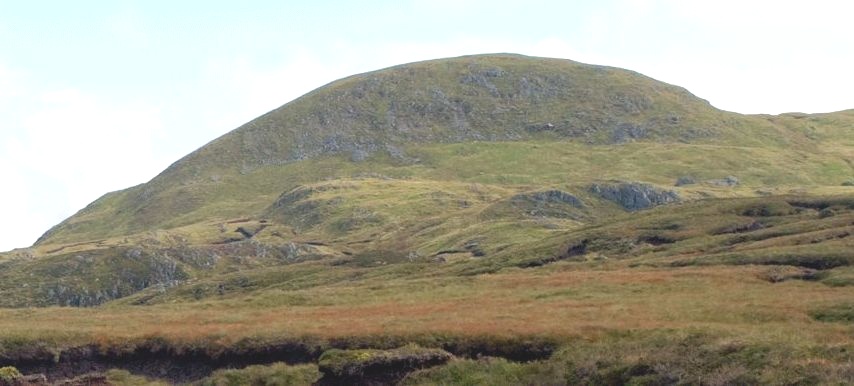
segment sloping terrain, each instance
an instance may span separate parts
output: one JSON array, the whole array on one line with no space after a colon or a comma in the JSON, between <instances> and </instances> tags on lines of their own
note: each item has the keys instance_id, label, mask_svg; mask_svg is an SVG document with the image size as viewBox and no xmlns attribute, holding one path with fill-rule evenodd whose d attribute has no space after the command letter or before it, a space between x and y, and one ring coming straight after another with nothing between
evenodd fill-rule
<instances>
[{"instance_id":1,"label":"sloping terrain","mask_svg":"<svg viewBox=\"0 0 854 386\"><path fill-rule=\"evenodd\" d=\"M522 141L540 140L603 145L637 142L682 143L760 148L807 154L824 153L823 144L849 135L836 133L851 123L849 114L827 117L782 116L778 117L751 117L720 111L679 87L668 85L629 71L562 60L505 55L485 55L415 63L346 78L327 85L254 120L181 159L150 182L124 191L109 194L53 229L39 240L39 244L79 241L189 224L216 214L227 217L254 215L271 201L272 197L304 183L345 176L347 171L375 171L375 162L388 165L430 168L446 159L431 159L417 150L427 144ZM850 172L850 165L841 164L842 172Z\"/></svg>"},{"instance_id":2,"label":"sloping terrain","mask_svg":"<svg viewBox=\"0 0 854 386\"><path fill-rule=\"evenodd\" d=\"M148 288L159 291L185 283L243 270L288 265L297 261L325 259L348 265L372 266L430 260L471 265L471 258L490 266L493 257L550 255L553 251L541 249L541 240L633 211L658 205L703 199L791 194L846 194L846 158L824 153L804 153L797 164L789 161L792 153L786 149L683 144L634 143L617 146L584 145L557 141L517 141L493 143L468 143L414 147L410 151L422 160L416 164L397 165L391 160L369 160L357 163L335 157L271 167L247 175L223 193L224 202L214 201L195 214L175 217L173 225L159 229L64 242L41 242L33 248L8 255L0 275L6 294L0 301L5 306L48 305L94 305ZM290 188L276 190L275 182L307 180ZM108 206L111 195L92 206ZM674 185L689 177L694 183ZM247 205L236 214L230 208Z\"/></svg>"},{"instance_id":3,"label":"sloping terrain","mask_svg":"<svg viewBox=\"0 0 854 386\"><path fill-rule=\"evenodd\" d=\"M284 378L296 383L532 383L657 384L844 383L854 381L851 301L854 291L854 110L823 114L742 115L718 110L685 90L630 71L561 60L501 54L453 58L404 65L338 80L264 115L184 157L150 182L106 195L47 232L31 247L0 254L0 351L0 362L59 381L94 371L116 382L140 382L139 374L172 382L247 383Z\"/></svg>"}]
</instances>

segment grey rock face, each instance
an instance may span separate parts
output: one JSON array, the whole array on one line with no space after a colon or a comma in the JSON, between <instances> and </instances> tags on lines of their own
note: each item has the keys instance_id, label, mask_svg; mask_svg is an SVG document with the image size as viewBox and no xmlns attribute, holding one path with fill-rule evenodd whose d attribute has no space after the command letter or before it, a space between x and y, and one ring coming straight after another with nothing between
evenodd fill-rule
<instances>
[{"instance_id":1,"label":"grey rock face","mask_svg":"<svg viewBox=\"0 0 854 386\"><path fill-rule=\"evenodd\" d=\"M351 154L350 160L353 162L361 162L367 159L369 155L369 153L365 151L360 149L355 149Z\"/></svg>"},{"instance_id":2,"label":"grey rock face","mask_svg":"<svg viewBox=\"0 0 854 386\"><path fill-rule=\"evenodd\" d=\"M625 183L607 184L595 184L591 185L589 191L603 198L617 203L629 211L635 211L669 203L679 202L681 200L677 193L673 191L659 189L649 184L634 182L623 182Z\"/></svg>"},{"instance_id":3,"label":"grey rock face","mask_svg":"<svg viewBox=\"0 0 854 386\"><path fill-rule=\"evenodd\" d=\"M584 207L582 201L570 193L558 190L548 190L538 192L518 194L512 197L510 201L512 205L518 209L523 210L526 214L534 216L555 217L561 218L572 217L574 212L573 208L579 209Z\"/></svg>"},{"instance_id":4,"label":"grey rock face","mask_svg":"<svg viewBox=\"0 0 854 386\"><path fill-rule=\"evenodd\" d=\"M558 190L548 190L546 191L537 192L526 195L521 195L515 196L521 199L522 197L527 198L533 201L543 203L560 203L569 204L578 208L584 207L581 200L569 193Z\"/></svg>"},{"instance_id":5,"label":"grey rock face","mask_svg":"<svg viewBox=\"0 0 854 386\"><path fill-rule=\"evenodd\" d=\"M177 262L170 257L166 251L145 251L136 248L125 251L116 250L112 253L98 256L84 254L61 260L45 267L56 280L44 282L39 287L37 296L42 304L81 307L95 306L111 300L127 296L149 287L166 288L178 285L189 277ZM97 271L108 271L115 273L110 276L97 277Z\"/></svg>"},{"instance_id":6,"label":"grey rock face","mask_svg":"<svg viewBox=\"0 0 854 386\"><path fill-rule=\"evenodd\" d=\"M612 129L611 136L611 142L617 144L625 143L644 138L648 136L648 132L645 128L629 123L623 123Z\"/></svg>"},{"instance_id":7,"label":"grey rock face","mask_svg":"<svg viewBox=\"0 0 854 386\"><path fill-rule=\"evenodd\" d=\"M692 177L688 176L681 176L683 177L679 177L676 181L675 186L682 186L696 184L696 180Z\"/></svg>"},{"instance_id":8,"label":"grey rock face","mask_svg":"<svg viewBox=\"0 0 854 386\"><path fill-rule=\"evenodd\" d=\"M652 108L654 102L649 96L640 94L626 93L617 93L611 95L610 98L611 104L615 107L629 113L636 114Z\"/></svg>"}]
</instances>

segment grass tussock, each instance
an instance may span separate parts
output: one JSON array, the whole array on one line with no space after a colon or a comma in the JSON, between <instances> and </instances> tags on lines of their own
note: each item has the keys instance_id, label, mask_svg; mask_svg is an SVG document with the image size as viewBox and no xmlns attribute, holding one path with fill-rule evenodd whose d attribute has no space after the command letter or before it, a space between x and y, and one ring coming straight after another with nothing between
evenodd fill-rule
<instances>
[{"instance_id":1,"label":"grass tussock","mask_svg":"<svg viewBox=\"0 0 854 386\"><path fill-rule=\"evenodd\" d=\"M810 314L813 318L819 321L825 322L854 323L854 303L846 302L847 303L842 303L813 310Z\"/></svg>"},{"instance_id":2,"label":"grass tussock","mask_svg":"<svg viewBox=\"0 0 854 386\"><path fill-rule=\"evenodd\" d=\"M240 369L234 369L218 370L208 377L195 383L196 386L227 386L250 385L283 386L293 386L312 385L320 379L322 374L318 370L318 366L313 364L295 365L289 365L282 362L269 365L255 365Z\"/></svg>"},{"instance_id":3,"label":"grass tussock","mask_svg":"<svg viewBox=\"0 0 854 386\"><path fill-rule=\"evenodd\" d=\"M318 362L320 372L324 374L321 381L325 384L360 383L392 383L403 378L407 374L418 369L436 366L448 362L453 356L441 349L428 349L413 345L409 345L389 350L372 350L368 349L356 350L343 350L335 349L324 352Z\"/></svg>"},{"instance_id":4,"label":"grass tussock","mask_svg":"<svg viewBox=\"0 0 854 386\"><path fill-rule=\"evenodd\" d=\"M525 363L511 362L501 358L490 358L458 360L443 366L415 372L402 382L409 385L448 384L473 385L486 384L503 385L526 384L572 385L579 384L638 384L661 385L691 384L706 385L747 384L846 384L854 381L854 369L851 365L847 351L850 347L816 351L783 345L752 343L700 333L689 333L670 331L650 333L610 335L595 341L577 341L567 345L549 359Z\"/></svg>"}]
</instances>

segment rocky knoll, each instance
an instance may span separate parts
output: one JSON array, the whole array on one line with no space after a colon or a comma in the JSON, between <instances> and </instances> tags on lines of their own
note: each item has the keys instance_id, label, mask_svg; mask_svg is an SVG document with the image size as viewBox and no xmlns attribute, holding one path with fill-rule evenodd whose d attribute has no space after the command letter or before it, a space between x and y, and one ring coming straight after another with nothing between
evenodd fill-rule
<instances>
[{"instance_id":1,"label":"rocky knoll","mask_svg":"<svg viewBox=\"0 0 854 386\"><path fill-rule=\"evenodd\" d=\"M590 185L589 191L603 198L614 202L626 209L630 211L635 211L650 208L656 206L677 202L681 200L678 194L673 191L660 189L650 184L635 182L622 182L618 183L597 183Z\"/></svg>"}]
</instances>

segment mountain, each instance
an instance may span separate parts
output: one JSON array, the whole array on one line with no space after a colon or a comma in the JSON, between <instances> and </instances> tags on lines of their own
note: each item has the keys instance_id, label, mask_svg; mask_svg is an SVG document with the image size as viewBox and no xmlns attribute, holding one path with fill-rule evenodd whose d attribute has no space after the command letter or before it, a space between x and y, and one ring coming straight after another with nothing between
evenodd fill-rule
<instances>
[{"instance_id":1,"label":"mountain","mask_svg":"<svg viewBox=\"0 0 854 386\"><path fill-rule=\"evenodd\" d=\"M783 124L784 117L751 117L720 111L681 88L663 83L630 71L563 60L524 57L516 55L484 55L415 63L350 77L329 84L256 119L184 157L148 183L104 197L42 236L36 245L122 235L153 228L170 228L210 217L213 206L222 217L256 215L263 203L259 196L275 195L303 183L342 176L331 170L307 171L316 175L293 176L289 169L297 169L308 160L348 159L354 163L375 160L390 164L433 166L419 148L426 145L479 142L568 141L579 144L598 145L642 142L787 148L812 152L819 142L810 138L812 125ZM259 184L251 178L264 172L281 181ZM348 168L373 170L356 164Z\"/></svg>"},{"instance_id":2,"label":"mountain","mask_svg":"<svg viewBox=\"0 0 854 386\"><path fill-rule=\"evenodd\" d=\"M778 369L823 361L844 367L845 354L813 342L832 341L850 320L854 251L854 110L823 114L744 115L720 110L682 88L626 70L557 59L491 54L418 62L349 77L328 84L247 123L182 158L147 183L107 194L45 233L32 247L0 254L0 308L0 361L61 379L59 367L47 365L58 352L68 353L71 367L83 362L109 368L117 363L135 372L180 381L199 379L217 368L295 358L320 365L299 370L344 382L389 382L392 378L370 379L367 368L449 360L449 366L423 376L424 383L445 383L456 365L471 373L508 371L546 376L581 357L606 356L607 347L627 347L618 364L578 371L579 380L597 374L618 383L644 376L672 376L689 383L714 376L737 383L781 380L756 369ZM178 372L150 361L159 355L194 366L196 373ZM714 368L697 370L677 358L720 358ZM848 374L822 367L815 380L840 381ZM815 341L780 341L778 337L808 329ZM330 349L393 349L410 342L432 347L336 353ZM512 362L460 362L456 357L497 356ZM556 367L517 364L512 360L548 358ZM594 340L571 349L566 344L572 335ZM761 349L767 355L753 364L742 356ZM406 372L387 368L371 376L385 377ZM519 383L547 383L544 378L520 378ZM743 346L725 348L730 335ZM785 293L790 304L779 305L778 293ZM621 332L644 331L628 338Z\"/></svg>"},{"instance_id":3,"label":"mountain","mask_svg":"<svg viewBox=\"0 0 854 386\"><path fill-rule=\"evenodd\" d=\"M174 163L150 182L118 192L109 193L45 233L27 253L39 258L16 259L3 274L11 287L15 277L36 270L47 274L39 285L11 290L5 305L50 304L93 305L152 287L169 287L235 270L272 266L298 259L347 259L367 265L466 256L472 244L490 265L505 255L529 256L542 238L633 211L667 203L714 197L748 197L757 195L847 192L841 184L852 176L853 111L812 115L748 116L721 111L683 89L625 70L555 59L500 54L471 56L407 64L337 80L239 127ZM96 286L89 282L92 277L101 277ZM230 261L234 256L254 262Z\"/></svg>"}]
</instances>

